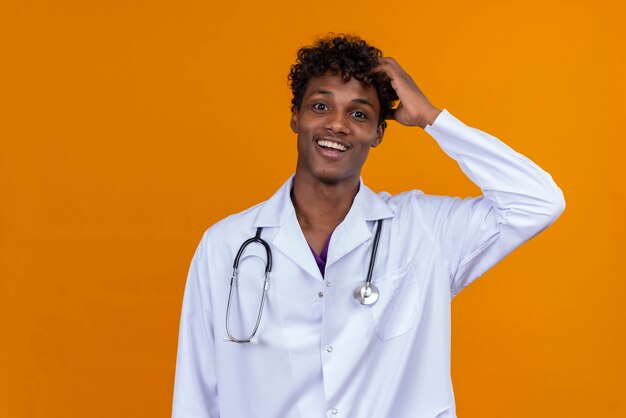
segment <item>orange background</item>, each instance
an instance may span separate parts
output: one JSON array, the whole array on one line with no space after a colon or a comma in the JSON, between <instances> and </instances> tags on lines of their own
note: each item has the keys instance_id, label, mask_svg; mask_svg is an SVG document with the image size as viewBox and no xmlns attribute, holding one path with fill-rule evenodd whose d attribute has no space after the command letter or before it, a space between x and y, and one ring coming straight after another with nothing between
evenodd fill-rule
<instances>
[{"instance_id":1,"label":"orange background","mask_svg":"<svg viewBox=\"0 0 626 418\"><path fill-rule=\"evenodd\" d=\"M452 372L460 418L592 417L626 416L624 391L626 331L625 282L620 257L624 257L624 152L625 52L624 7L608 1L541 1L349 2L345 4L289 2L259 3L241 1L0 1L0 416L5 417L166 417L170 416L179 316L187 267L203 231L217 220L268 198L295 169L295 138L288 127L290 93L285 77L299 47L328 31L355 31L403 64L436 106L445 107L466 123L494 134L550 172L565 194L568 208L555 225L507 258L454 300ZM383 144L373 152L362 176L373 190L395 192L418 188L428 193L465 196L480 192L423 131L391 124Z\"/></svg>"}]
</instances>

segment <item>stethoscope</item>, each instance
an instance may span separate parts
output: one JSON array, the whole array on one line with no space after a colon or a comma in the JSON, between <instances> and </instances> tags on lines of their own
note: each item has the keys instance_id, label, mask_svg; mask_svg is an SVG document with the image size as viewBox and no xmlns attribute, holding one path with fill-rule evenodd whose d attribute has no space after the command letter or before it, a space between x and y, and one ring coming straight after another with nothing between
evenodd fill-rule
<instances>
[{"instance_id":1,"label":"stethoscope","mask_svg":"<svg viewBox=\"0 0 626 418\"><path fill-rule=\"evenodd\" d=\"M258 227L255 236L246 240L239 249L233 263L233 272L230 282L230 287L226 312L226 323L227 341L238 343L250 343L255 341L254 339L260 324L267 292L272 264L272 252L270 246L265 240L261 238L262 227ZM263 288L256 323L249 337L244 339L234 338L230 330L230 312L233 289L236 285L240 259L246 247L253 243L259 243L265 248L266 256L266 262ZM382 219L377 221L377 227L374 238L366 281L360 284L354 289L353 294L354 299L362 305L373 305L378 299L379 295L379 291L375 284L372 283L372 276L382 225Z\"/></svg>"}]
</instances>

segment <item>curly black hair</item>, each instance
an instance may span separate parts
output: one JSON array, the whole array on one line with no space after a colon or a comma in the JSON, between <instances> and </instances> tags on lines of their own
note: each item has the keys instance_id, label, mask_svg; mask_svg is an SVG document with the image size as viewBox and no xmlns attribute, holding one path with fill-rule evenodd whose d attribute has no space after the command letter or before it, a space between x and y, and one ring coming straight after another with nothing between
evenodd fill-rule
<instances>
[{"instance_id":1,"label":"curly black hair","mask_svg":"<svg viewBox=\"0 0 626 418\"><path fill-rule=\"evenodd\" d=\"M291 85L293 95L291 108L292 112L300 109L305 91L311 78L321 76L329 72L333 74L340 74L345 82L354 78L366 86L373 86L376 90L380 105L379 124L383 123L394 102L398 97L392 86L389 78L385 73L373 71L382 56L382 51L368 44L358 36L347 34L329 34L317 40L313 46L305 46L298 51L296 63L291 67L288 79Z\"/></svg>"}]
</instances>

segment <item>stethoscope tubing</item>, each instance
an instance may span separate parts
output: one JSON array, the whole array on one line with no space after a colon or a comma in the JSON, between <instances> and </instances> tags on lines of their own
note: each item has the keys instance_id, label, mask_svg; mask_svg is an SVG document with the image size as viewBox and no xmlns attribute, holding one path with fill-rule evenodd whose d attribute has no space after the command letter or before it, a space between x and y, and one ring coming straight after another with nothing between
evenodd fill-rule
<instances>
[{"instance_id":1,"label":"stethoscope tubing","mask_svg":"<svg viewBox=\"0 0 626 418\"><path fill-rule=\"evenodd\" d=\"M255 236L245 241L240 248L235 258L233 265L233 273L231 278L226 315L226 331L230 341L238 343L250 343L258 330L260 324L267 292L272 264L272 254L271 249L268 243L260 237L262 228L258 227ZM262 295L260 300L259 309L255 326L249 337L245 339L234 338L230 330L230 312L233 289L237 284L237 275L241 257L246 247L250 244L255 242L263 245L266 251L266 260L265 275Z\"/></svg>"},{"instance_id":2,"label":"stethoscope tubing","mask_svg":"<svg viewBox=\"0 0 626 418\"><path fill-rule=\"evenodd\" d=\"M368 286L371 284L373 271L378 248L379 240L381 232L382 226L382 219L377 221L377 228L374 239L370 260L366 281L366 285Z\"/></svg>"},{"instance_id":3,"label":"stethoscope tubing","mask_svg":"<svg viewBox=\"0 0 626 418\"><path fill-rule=\"evenodd\" d=\"M233 273L231 278L226 313L226 330L229 341L237 343L248 343L252 342L258 330L261 320L267 292L272 264L272 252L269 244L261 238L262 227L258 227L255 236L246 240L239 249L233 263ZM233 288L237 286L237 277L240 260L246 247L253 243L259 243L264 246L266 253L266 262L264 282L257 318L254 328L247 339L243 339L234 338L230 330L230 313L232 301ZM362 286L355 289L355 298L361 305L366 305L375 303L378 297L378 289L372 283L372 278L382 226L382 219L377 220L377 227L372 248L366 281Z\"/></svg>"}]
</instances>

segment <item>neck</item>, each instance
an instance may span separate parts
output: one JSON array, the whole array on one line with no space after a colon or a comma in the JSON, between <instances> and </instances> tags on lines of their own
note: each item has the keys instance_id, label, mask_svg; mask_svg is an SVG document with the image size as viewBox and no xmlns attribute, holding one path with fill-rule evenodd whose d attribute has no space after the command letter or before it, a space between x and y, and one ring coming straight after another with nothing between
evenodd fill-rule
<instances>
[{"instance_id":1,"label":"neck","mask_svg":"<svg viewBox=\"0 0 626 418\"><path fill-rule=\"evenodd\" d=\"M345 217L350 209L359 187L359 179L349 182L343 182L336 184L325 184L318 181L309 181L296 173L293 184L292 199L298 221L303 231L317 231L330 234Z\"/></svg>"}]
</instances>

